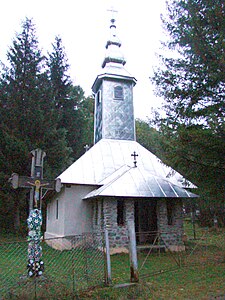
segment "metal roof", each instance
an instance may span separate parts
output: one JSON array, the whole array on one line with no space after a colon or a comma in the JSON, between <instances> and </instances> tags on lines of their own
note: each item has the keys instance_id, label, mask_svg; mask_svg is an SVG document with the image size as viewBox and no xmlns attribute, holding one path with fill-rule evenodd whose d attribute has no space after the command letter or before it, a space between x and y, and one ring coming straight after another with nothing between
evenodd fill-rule
<instances>
[{"instance_id":1,"label":"metal roof","mask_svg":"<svg viewBox=\"0 0 225 300\"><path fill-rule=\"evenodd\" d=\"M187 187L194 188L195 186L183 178L180 174L164 164L153 154L135 141L103 139L97 143L81 157L59 176L62 183L92 185L97 185L98 189L86 198L107 195L121 196L160 197L194 197L195 195L188 192L183 189ZM134 151L138 154L137 161L137 167L134 167L134 161L131 155Z\"/></svg>"},{"instance_id":2,"label":"metal roof","mask_svg":"<svg viewBox=\"0 0 225 300\"><path fill-rule=\"evenodd\" d=\"M137 80L125 69L123 65L116 63L108 63L105 68L100 71L100 75L97 76L92 86L92 89L94 93L96 93L103 79L103 78L118 79L123 79L125 82L125 80L132 81L134 85L136 84Z\"/></svg>"},{"instance_id":3,"label":"metal roof","mask_svg":"<svg viewBox=\"0 0 225 300\"><path fill-rule=\"evenodd\" d=\"M146 171L141 168L124 166L120 171L124 171L116 174L111 175L111 181L109 181L99 188L91 192L83 198L88 199L95 197L103 196L120 197L133 197L162 198L167 197L171 198L196 197L196 195L188 191L183 188L177 186L164 179L158 177Z\"/></svg>"}]
</instances>

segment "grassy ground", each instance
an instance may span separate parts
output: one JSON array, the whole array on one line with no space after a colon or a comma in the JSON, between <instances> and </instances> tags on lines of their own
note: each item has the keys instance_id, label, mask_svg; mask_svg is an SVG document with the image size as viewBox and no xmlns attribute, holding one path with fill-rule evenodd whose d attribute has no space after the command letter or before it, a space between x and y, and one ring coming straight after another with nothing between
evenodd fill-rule
<instances>
[{"instance_id":1,"label":"grassy ground","mask_svg":"<svg viewBox=\"0 0 225 300\"><path fill-rule=\"evenodd\" d=\"M138 253L139 270L140 280L138 284L134 285L117 285L123 283L129 283L130 278L129 261L129 256L125 254L115 255L111 256L113 286L96 288L83 293L79 292L74 297L77 299L122 299L144 299L210 299L225 299L225 262L224 231L214 231L208 232L206 237L202 232L198 231L196 241L191 239L187 243L187 252L175 254L168 253L151 253L149 256L147 252ZM16 238L7 236L0 239L2 243L0 246L0 265L2 269L0 276L0 288L8 271L8 277L7 282L8 291L4 299L34 299L36 294L38 299L72 299L72 293L75 289L73 278L77 282L85 283L87 273L84 277L83 268L85 262L79 256L80 252L72 253L65 251L57 251L45 245L43 250L45 257L44 259L46 266L45 276L46 280L37 280L34 286L34 280L27 281L18 280L18 274L23 275L26 271L26 258L27 244L19 242L13 243L9 248L6 243ZM74 268L73 264L74 258L81 263ZM96 254L91 252L87 255L91 257ZM192 230L189 223L186 230ZM89 275L95 271L93 269Z\"/></svg>"},{"instance_id":2,"label":"grassy ground","mask_svg":"<svg viewBox=\"0 0 225 300\"><path fill-rule=\"evenodd\" d=\"M173 272L165 273L158 276L151 277L140 281L139 285L130 286L126 286L118 288L114 287L94 290L82 295L80 299L138 299L142 300L146 299L181 299L217 299L225 299L225 285L224 281L225 277L224 270L224 264L218 265L201 265L197 267L191 267L187 269L180 269Z\"/></svg>"},{"instance_id":3,"label":"grassy ground","mask_svg":"<svg viewBox=\"0 0 225 300\"><path fill-rule=\"evenodd\" d=\"M43 251L43 259L45 266L45 270L42 277L35 278L27 278L27 271L26 267L27 263L27 249L28 243L25 241L8 242L3 238L4 242L0 244L0 264L1 268L0 279L0 300L1 298L1 291L4 297L12 299L19 297L19 299L32 299L36 294L38 299L62 299L65 295L70 296L74 291L86 289L90 286L95 286L103 283L104 279L104 253L101 251L91 247L87 248L82 247L81 245L69 250L60 251L52 248L45 243L42 243Z\"/></svg>"}]
</instances>

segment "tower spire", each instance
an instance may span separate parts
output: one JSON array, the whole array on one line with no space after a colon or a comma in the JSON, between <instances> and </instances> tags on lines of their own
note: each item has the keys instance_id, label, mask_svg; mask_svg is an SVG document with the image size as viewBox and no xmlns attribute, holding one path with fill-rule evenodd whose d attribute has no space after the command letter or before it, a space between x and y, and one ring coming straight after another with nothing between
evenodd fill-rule
<instances>
[{"instance_id":1,"label":"tower spire","mask_svg":"<svg viewBox=\"0 0 225 300\"><path fill-rule=\"evenodd\" d=\"M119 12L117 11L113 8L109 9L111 10L107 10L112 13L112 18L111 16L110 22L111 22L109 27L110 29L110 37L106 44L106 55L104 60L102 64L102 68L103 68L107 65L106 64L111 62L120 64L125 65L126 62L124 57L120 50L121 44L121 43L118 37L117 38L116 28L116 24L115 13Z\"/></svg>"},{"instance_id":2,"label":"tower spire","mask_svg":"<svg viewBox=\"0 0 225 300\"><path fill-rule=\"evenodd\" d=\"M102 73L97 76L92 87L92 90L95 94L94 143L96 143L102 139L127 140L135 140L135 123L133 109L133 88L136 83L136 79L126 70L124 66L126 62L123 55L120 50L121 44L116 32L115 17L116 10L112 9L109 10L112 14L110 22L110 37L106 44L106 55L102 65Z\"/></svg>"}]
</instances>

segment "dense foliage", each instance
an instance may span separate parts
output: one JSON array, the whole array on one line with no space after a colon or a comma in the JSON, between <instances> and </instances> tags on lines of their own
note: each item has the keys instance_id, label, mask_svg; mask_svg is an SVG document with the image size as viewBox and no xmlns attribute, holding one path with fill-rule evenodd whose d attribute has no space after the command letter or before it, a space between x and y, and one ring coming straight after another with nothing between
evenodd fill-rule
<instances>
[{"instance_id":1,"label":"dense foliage","mask_svg":"<svg viewBox=\"0 0 225 300\"><path fill-rule=\"evenodd\" d=\"M5 217L0 220L0 225L10 229L14 223L14 229L19 229L21 216L24 224L27 214L27 191L20 189L12 191L8 182L10 175L14 172L24 176L29 176L31 161L29 154L33 149L42 148L47 154L44 164L44 177L53 178L61 172L75 159L85 151L84 145L92 143L92 135L88 133L93 122L93 98L85 98L82 87L73 85L68 74L69 66L61 38L57 37L52 45L53 50L45 57L39 48L34 25L32 20L26 18L22 25L22 31L16 35L7 53L8 67L1 64L0 85L0 137L1 141L0 162L1 169L0 174L0 215Z\"/></svg>"},{"instance_id":2,"label":"dense foliage","mask_svg":"<svg viewBox=\"0 0 225 300\"><path fill-rule=\"evenodd\" d=\"M164 117L158 117L154 120L159 129L162 143L164 161L172 166L198 185L202 200L201 210L207 210L210 220L215 214L219 219L220 224L224 223L225 179L225 62L225 4L223 0L172 0L167 3L167 15L162 18L164 27L169 35L168 39L164 44L167 55L160 56L161 64L156 70L152 79L156 87L156 93L163 98ZM167 53L171 53L171 57L169 57Z\"/></svg>"}]
</instances>

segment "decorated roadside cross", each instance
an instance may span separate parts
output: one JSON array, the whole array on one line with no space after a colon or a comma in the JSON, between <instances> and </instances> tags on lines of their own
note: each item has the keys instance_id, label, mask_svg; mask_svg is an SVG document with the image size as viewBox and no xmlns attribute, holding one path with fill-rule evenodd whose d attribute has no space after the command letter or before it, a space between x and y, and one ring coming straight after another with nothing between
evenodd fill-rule
<instances>
[{"instance_id":1,"label":"decorated roadside cross","mask_svg":"<svg viewBox=\"0 0 225 300\"><path fill-rule=\"evenodd\" d=\"M58 193L61 189L61 183L59 179L55 180L49 180L43 179L43 160L46 155L47 154L40 149L35 150L31 151L32 156L31 177L21 176L15 173L12 174L11 181L12 186L14 189L19 188L30 188L29 216L27 220L28 228L29 229L28 236L29 245L28 246L28 277L34 277L41 276L44 270L44 264L41 258L42 256L42 248L40 244L41 240L41 234L42 216L41 207L42 193L42 189L50 190L54 190Z\"/></svg>"}]
</instances>

